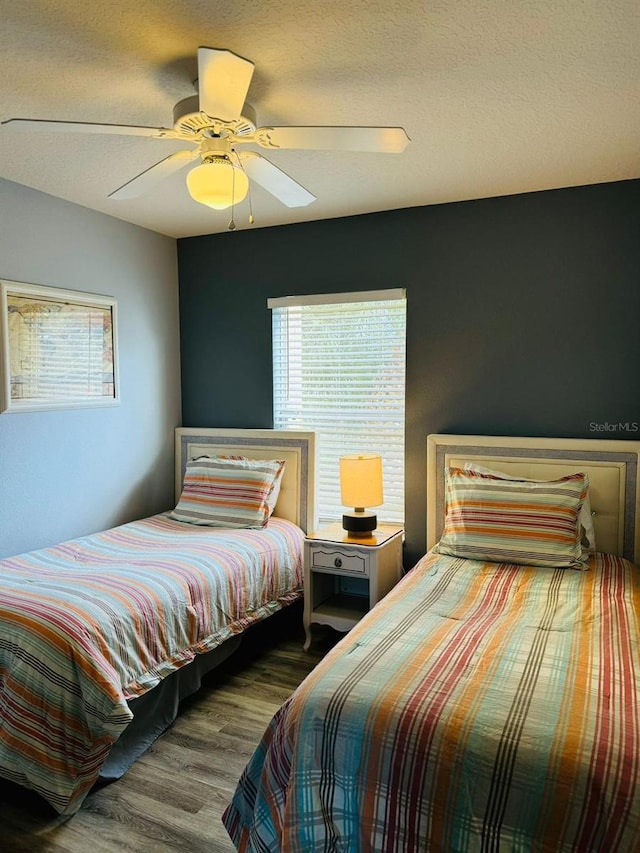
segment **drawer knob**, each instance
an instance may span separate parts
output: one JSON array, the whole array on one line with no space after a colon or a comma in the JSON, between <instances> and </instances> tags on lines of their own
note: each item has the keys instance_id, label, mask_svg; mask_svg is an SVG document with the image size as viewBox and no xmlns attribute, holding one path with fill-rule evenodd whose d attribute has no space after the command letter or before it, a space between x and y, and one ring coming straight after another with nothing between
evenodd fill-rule
<instances>
[{"instance_id":1,"label":"drawer knob","mask_svg":"<svg viewBox=\"0 0 640 853\"><path fill-rule=\"evenodd\" d=\"M337 556L334 560L334 567L337 568L341 568L342 566L342 559L338 557Z\"/></svg>"}]
</instances>

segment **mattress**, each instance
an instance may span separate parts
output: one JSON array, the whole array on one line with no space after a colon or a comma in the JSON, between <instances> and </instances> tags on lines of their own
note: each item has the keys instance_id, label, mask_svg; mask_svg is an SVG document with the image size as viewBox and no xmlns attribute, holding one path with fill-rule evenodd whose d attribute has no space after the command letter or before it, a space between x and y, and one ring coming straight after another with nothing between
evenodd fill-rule
<instances>
[{"instance_id":1,"label":"mattress","mask_svg":"<svg viewBox=\"0 0 640 853\"><path fill-rule=\"evenodd\" d=\"M302 530L290 522L273 516L264 530L228 530L187 525L162 514L49 548L0 560L0 776L39 792L60 814L74 813L96 780L111 747L133 718L127 701L146 694L164 678L302 595Z\"/></svg>"},{"instance_id":2,"label":"mattress","mask_svg":"<svg viewBox=\"0 0 640 853\"><path fill-rule=\"evenodd\" d=\"M485 563L429 553L325 658L275 716L246 769L222 820L238 850L399 851L601 851L625 853L640 848L640 569L619 557L592 555L587 571Z\"/></svg>"}]
</instances>

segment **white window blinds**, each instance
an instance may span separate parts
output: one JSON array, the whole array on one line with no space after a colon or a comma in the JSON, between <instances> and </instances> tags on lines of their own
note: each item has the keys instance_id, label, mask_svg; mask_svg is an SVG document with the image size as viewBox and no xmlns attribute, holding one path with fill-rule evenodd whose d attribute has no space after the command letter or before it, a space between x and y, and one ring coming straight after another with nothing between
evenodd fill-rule
<instances>
[{"instance_id":1,"label":"white window blinds","mask_svg":"<svg viewBox=\"0 0 640 853\"><path fill-rule=\"evenodd\" d=\"M362 452L380 452L383 458L384 504L376 510L380 521L402 522L404 517L404 461L406 300L403 289L268 300L272 313L273 347L274 428L315 430L317 443L316 499L320 524L339 519L344 509L340 497L338 460L341 455Z\"/></svg>"}]
</instances>

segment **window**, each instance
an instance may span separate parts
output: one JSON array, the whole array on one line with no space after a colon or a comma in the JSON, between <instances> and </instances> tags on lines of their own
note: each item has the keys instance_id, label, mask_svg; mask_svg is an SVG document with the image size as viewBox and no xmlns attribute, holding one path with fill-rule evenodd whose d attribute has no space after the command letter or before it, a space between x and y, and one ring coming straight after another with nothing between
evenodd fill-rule
<instances>
[{"instance_id":1,"label":"window","mask_svg":"<svg viewBox=\"0 0 640 853\"><path fill-rule=\"evenodd\" d=\"M404 432L405 410L406 300L403 289L271 299L273 340L274 423L276 429L315 430L317 447L316 496L319 524L339 519L343 510L340 495L338 458L346 453L379 452L383 457L384 504L376 510L381 521L402 522L404 517Z\"/></svg>"}]
</instances>

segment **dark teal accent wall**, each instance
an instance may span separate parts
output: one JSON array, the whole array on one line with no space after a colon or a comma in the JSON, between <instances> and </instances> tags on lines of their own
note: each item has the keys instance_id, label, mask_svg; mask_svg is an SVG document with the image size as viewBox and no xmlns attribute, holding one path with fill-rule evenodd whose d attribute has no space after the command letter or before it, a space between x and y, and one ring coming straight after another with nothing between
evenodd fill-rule
<instances>
[{"instance_id":1,"label":"dark teal accent wall","mask_svg":"<svg viewBox=\"0 0 640 853\"><path fill-rule=\"evenodd\" d=\"M266 298L285 295L405 287L407 291L406 492L407 566L424 552L426 435L434 432L480 434L640 439L632 425L640 422L640 180L377 213L355 217L183 239L178 242L180 292L183 422L185 426L272 427L271 320ZM597 432L591 425L621 426Z\"/></svg>"}]
</instances>

